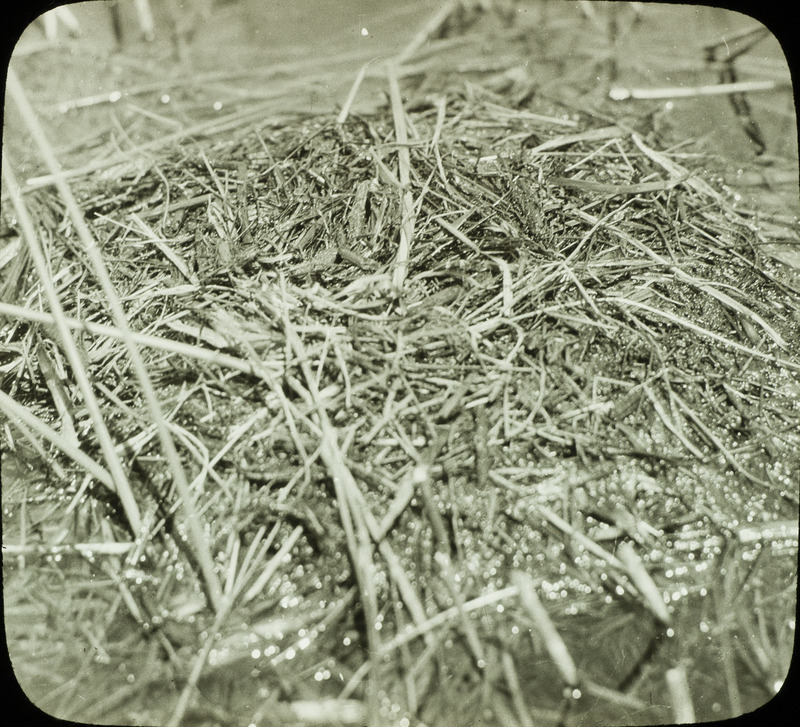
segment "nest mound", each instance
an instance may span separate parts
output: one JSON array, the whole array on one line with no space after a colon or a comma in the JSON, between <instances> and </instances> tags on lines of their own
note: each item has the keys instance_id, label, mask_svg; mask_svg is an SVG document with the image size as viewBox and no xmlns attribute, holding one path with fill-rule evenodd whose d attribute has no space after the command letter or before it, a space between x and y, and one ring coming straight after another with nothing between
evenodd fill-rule
<instances>
[{"instance_id":1,"label":"nest mound","mask_svg":"<svg viewBox=\"0 0 800 727\"><path fill-rule=\"evenodd\" d=\"M800 414L800 293L761 252L772 223L732 206L692 168L692 155L659 151L655 140L620 126L597 126L591 118L539 115L507 105L503 97L467 86L402 104L393 90L391 104L373 115L266 122L166 149L159 159L126 161L74 186L133 332L119 331L73 226L60 222L60 202L45 188L29 195L29 207L47 241L52 277L134 496L129 504L60 455L51 461L73 514L62 541L40 540L36 554L83 579L103 576L108 586L91 592L76 586L71 609L98 616L100 645L112 664L125 660L150 704L186 683L181 709L211 724L233 715L261 724L358 724L372 714L388 723L406 716L438 725L529 714L555 725L568 709L589 710L578 689L612 710L649 709L640 673L675 617L661 594L683 590L687 599L703 585L702 567L736 544L791 539L800 467L797 421ZM4 322L3 390L64 433L68 426L80 451L100 462L100 445L48 314L41 314L42 281L21 276L14 284L29 316ZM139 347L190 486L192 508L187 511L124 339ZM109 706L99 698L74 716L94 718ZM142 528L131 540L130 512L140 511ZM214 561L213 575L202 567L203 544ZM519 681L536 680L536 694L522 693Z\"/></svg>"}]
</instances>

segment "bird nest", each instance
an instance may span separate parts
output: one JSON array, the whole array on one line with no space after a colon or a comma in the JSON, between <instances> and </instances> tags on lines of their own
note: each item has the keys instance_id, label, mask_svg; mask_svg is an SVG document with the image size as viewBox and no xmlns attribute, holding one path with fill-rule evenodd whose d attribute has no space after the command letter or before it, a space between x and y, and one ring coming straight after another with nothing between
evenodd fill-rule
<instances>
[{"instance_id":1,"label":"bird nest","mask_svg":"<svg viewBox=\"0 0 800 727\"><path fill-rule=\"evenodd\" d=\"M58 617L61 629L91 643L92 659L66 650L57 669L29 666L28 679L74 718L93 720L133 698L144 721L248 722L260 724L471 723L474 718L555 724L582 715L669 717L670 689L688 653L701 680L697 600L711 588L720 607L753 619L750 601L737 600L742 549L796 544L797 482L800 478L800 292L763 251L765 243L794 232L735 205L704 179L691 154L660 149L656 137L584 116L524 112L496 93L466 83L403 100L398 79L389 73L389 103L372 114L248 121L222 135L212 124L157 152L105 160L71 182L80 218L45 181L3 211L41 251L43 269L21 254L4 303L2 379L6 442L23 459L16 488L4 489L7 584L23 582L35 563L39 576L5 596L30 621ZM755 578L754 594L791 601L793 590L779 560ZM48 680L61 668L105 686L88 705ZM39 655L44 633L11 629L9 648ZM41 523L34 533L18 525L26 507ZM717 632L720 639L749 631L738 620Z\"/></svg>"}]
</instances>

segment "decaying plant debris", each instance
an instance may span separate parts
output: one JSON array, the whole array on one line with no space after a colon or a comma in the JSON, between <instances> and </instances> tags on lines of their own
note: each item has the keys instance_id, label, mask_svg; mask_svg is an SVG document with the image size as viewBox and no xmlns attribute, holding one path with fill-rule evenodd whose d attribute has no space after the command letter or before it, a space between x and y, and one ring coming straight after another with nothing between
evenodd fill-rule
<instances>
[{"instance_id":1,"label":"decaying plant debris","mask_svg":"<svg viewBox=\"0 0 800 727\"><path fill-rule=\"evenodd\" d=\"M773 238L796 241L793 230L733 205L704 179L691 156L660 149L657 138L588 117L534 114L500 93L463 81L403 99L397 77L389 71L386 106L373 114L249 121L227 135L211 133L70 181L132 331L121 333L60 195L46 183L3 209L8 220L27 210L133 501L124 507L44 296L42 282L28 263L5 286L2 375L6 443L39 463L34 485L5 496L6 604L26 622L57 617L93 649L57 655L76 677L56 688L32 660L25 678L48 693L47 709L90 722L128 703L130 719L215 724L245 720L258 724L469 723L577 723L600 702L608 714L670 717L667 681L648 665L665 648L682 670L681 633L672 634L674 590L690 601L725 554L748 545L796 542L800 396L800 290L761 250ZM140 351L179 459L165 456L125 339ZM740 654L766 684L780 655L779 625L763 622L767 640ZM739 619L767 618L736 601L738 571L731 567L713 602ZM59 647L36 630L9 634L10 647L52 659ZM77 697L82 680L96 679L100 662L107 686L88 700ZM747 702L727 677L732 707ZM773 586L772 597L791 601L794 589ZM720 641L737 629L720 614ZM38 530L13 527L35 512ZM175 466L185 471L186 489L176 488Z\"/></svg>"}]
</instances>

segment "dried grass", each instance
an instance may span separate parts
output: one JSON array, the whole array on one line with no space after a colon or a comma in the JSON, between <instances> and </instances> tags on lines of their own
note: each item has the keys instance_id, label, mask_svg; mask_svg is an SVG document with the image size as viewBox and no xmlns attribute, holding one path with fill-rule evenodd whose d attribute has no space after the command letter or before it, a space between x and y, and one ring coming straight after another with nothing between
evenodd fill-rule
<instances>
[{"instance_id":1,"label":"dried grass","mask_svg":"<svg viewBox=\"0 0 800 727\"><path fill-rule=\"evenodd\" d=\"M714 538L749 543L745 521L787 523L797 516L800 391L800 291L762 251L765 221L732 205L684 156L621 126L597 126L591 117L554 117L516 108L508 97L467 81L410 100L397 67L388 66L388 106L369 116L352 113L350 97L340 118L258 119L258 110L30 183L17 191L3 159L16 210L36 265L14 283L15 297L2 303L2 406L7 443L32 440L68 492L84 492L70 521L56 505L46 516L60 535L29 536L30 490L20 493L19 542L10 543L22 581L37 557L64 569L67 582L107 574L103 590L71 585L70 607L108 616L85 619L88 640L113 663L131 652L145 669L136 688L122 685L103 701L81 707L75 694L80 675L51 694L49 706L84 720L150 694L165 700L163 684L176 682L170 724L237 713L265 724L379 724L408 714L438 724L486 704L507 722L557 724L581 708L580 689L614 709L643 709L633 676L594 668L595 652L569 631L566 612L583 617L610 602L644 618L653 646L671 622L669 573L716 556ZM677 660L661 689L689 713L685 663ZM70 224L54 225L50 213L75 194ZM236 681L244 693L216 694L214 684ZM742 705L728 668L730 704Z\"/></svg>"}]
</instances>

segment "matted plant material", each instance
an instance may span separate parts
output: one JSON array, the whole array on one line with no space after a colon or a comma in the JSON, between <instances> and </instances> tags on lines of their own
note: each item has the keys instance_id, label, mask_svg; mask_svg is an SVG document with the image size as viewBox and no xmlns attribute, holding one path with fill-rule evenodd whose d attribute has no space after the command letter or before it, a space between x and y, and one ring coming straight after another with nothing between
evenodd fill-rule
<instances>
[{"instance_id":1,"label":"matted plant material","mask_svg":"<svg viewBox=\"0 0 800 727\"><path fill-rule=\"evenodd\" d=\"M7 604L67 620L59 627L92 645L90 657L45 649L10 620L9 646L50 660L44 672L28 657L25 678L48 694L41 706L74 719L95 720L115 709L132 721L279 724L401 724L581 723L596 713L617 721L670 719L670 698L699 670L738 708L761 703L788 660L771 622L748 658L756 694L743 693L725 668L710 677L696 651L707 648L680 618L710 588L721 613L753 620L748 598L779 599L790 614L795 587L772 579L787 555L754 573L746 594L719 576L722 551L795 544L800 456L800 291L760 249L775 237L797 242L795 231L734 207L702 178L689 154L659 150L655 139L589 119L522 112L502 96L466 83L401 102L397 79L389 75L389 106L370 116L314 117L256 123L131 159L72 183L122 302L189 480L196 518L216 564L222 599L214 610L180 503L124 345L59 201L46 185L25 197L47 251L52 278L143 518L142 532L131 534L115 493L41 440L33 419L21 428L49 463L36 486L5 493ZM36 278L22 276L13 282L20 309L4 303L2 391L103 469L102 456ZM720 617L714 643L757 628ZM37 533L13 528L22 507L40 513ZM694 692L696 716L712 715L712 699ZM87 700L80 686L86 679L105 685ZM666 649L669 674L650 663ZM53 676L68 666L75 679L56 683ZM5 437L21 446L19 430L5 426ZM33 561L45 568L25 585Z\"/></svg>"}]
</instances>

